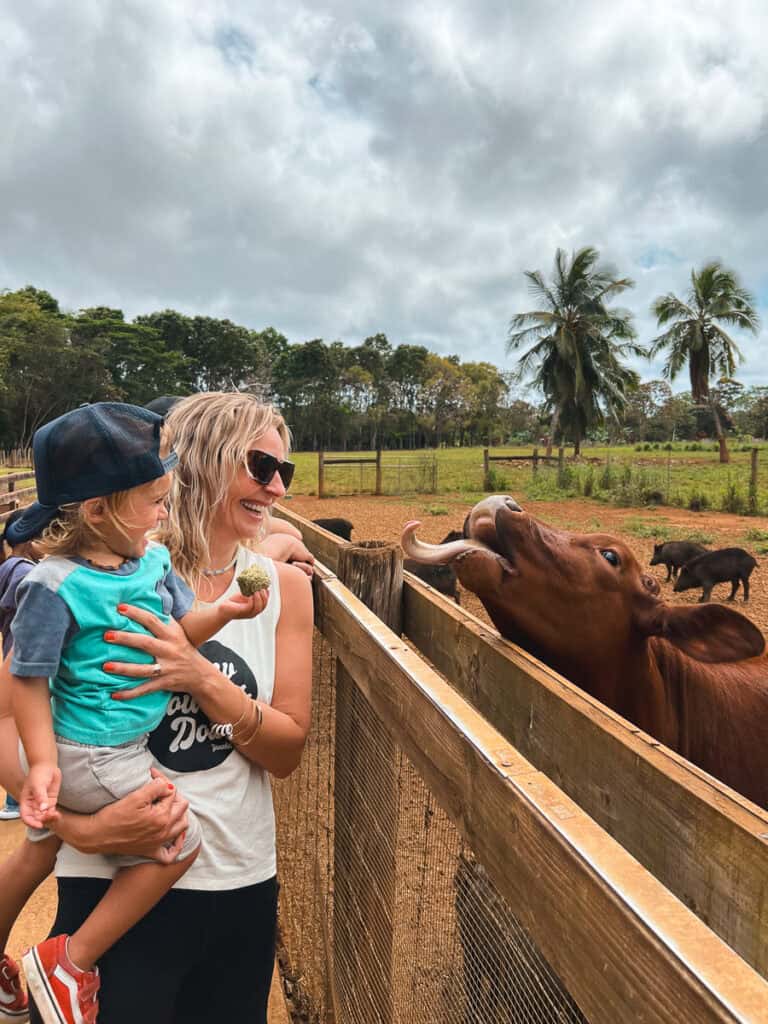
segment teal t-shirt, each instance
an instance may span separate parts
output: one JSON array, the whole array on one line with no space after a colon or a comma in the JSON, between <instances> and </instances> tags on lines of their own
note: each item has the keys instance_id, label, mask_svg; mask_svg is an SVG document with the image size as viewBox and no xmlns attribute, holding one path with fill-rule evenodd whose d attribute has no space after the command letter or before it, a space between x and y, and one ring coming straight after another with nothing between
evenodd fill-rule
<instances>
[{"instance_id":1,"label":"teal t-shirt","mask_svg":"<svg viewBox=\"0 0 768 1024\"><path fill-rule=\"evenodd\" d=\"M172 571L169 552L162 545L151 544L142 558L126 561L116 572L100 569L75 558L51 557L34 566L18 589L18 609L12 625L14 648L11 671L18 676L49 676L55 734L87 745L114 746L133 740L156 727L164 715L170 694L159 690L122 703L111 699L111 693L137 686L142 680L103 672L103 665L106 661L152 663L152 657L142 651L105 642L103 635L109 629L147 633L145 629L116 610L119 604L131 604L148 610L163 621L184 616L194 602L192 592Z\"/></svg>"}]
</instances>

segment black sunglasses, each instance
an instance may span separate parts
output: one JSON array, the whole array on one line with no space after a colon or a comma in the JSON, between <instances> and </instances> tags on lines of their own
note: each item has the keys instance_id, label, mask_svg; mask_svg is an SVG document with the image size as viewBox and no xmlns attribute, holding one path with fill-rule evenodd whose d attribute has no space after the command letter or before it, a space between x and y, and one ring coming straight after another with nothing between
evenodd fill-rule
<instances>
[{"instance_id":1,"label":"black sunglasses","mask_svg":"<svg viewBox=\"0 0 768 1024\"><path fill-rule=\"evenodd\" d=\"M295 464L289 461L281 461L271 454L258 450L251 450L246 453L246 466L249 474L255 481L264 486L269 485L276 472L280 476L282 483L287 490L290 485L295 471Z\"/></svg>"}]
</instances>

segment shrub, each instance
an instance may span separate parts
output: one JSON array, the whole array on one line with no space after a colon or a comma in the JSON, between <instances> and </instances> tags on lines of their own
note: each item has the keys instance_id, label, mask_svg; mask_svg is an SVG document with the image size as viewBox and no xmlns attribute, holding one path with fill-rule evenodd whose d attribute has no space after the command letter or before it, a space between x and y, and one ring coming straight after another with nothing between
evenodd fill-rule
<instances>
[{"instance_id":1,"label":"shrub","mask_svg":"<svg viewBox=\"0 0 768 1024\"><path fill-rule=\"evenodd\" d=\"M642 538L654 538L660 540L667 540L671 538L672 534L672 527L664 520L658 521L639 518L625 520L623 526L626 531Z\"/></svg>"},{"instance_id":2,"label":"shrub","mask_svg":"<svg viewBox=\"0 0 768 1024\"><path fill-rule=\"evenodd\" d=\"M745 539L749 541L768 541L768 530L766 530L755 528L749 528L745 534Z\"/></svg>"},{"instance_id":3,"label":"shrub","mask_svg":"<svg viewBox=\"0 0 768 1024\"><path fill-rule=\"evenodd\" d=\"M591 497L593 494L595 485L594 472L593 467L590 466L583 480L582 492L585 497Z\"/></svg>"},{"instance_id":4,"label":"shrub","mask_svg":"<svg viewBox=\"0 0 768 1024\"><path fill-rule=\"evenodd\" d=\"M494 467L490 466L488 473L488 490L493 493L498 494L506 493L509 488L509 483L507 477Z\"/></svg>"},{"instance_id":5,"label":"shrub","mask_svg":"<svg viewBox=\"0 0 768 1024\"><path fill-rule=\"evenodd\" d=\"M703 492L693 492L689 497L687 505L688 509L692 511L704 511L710 508L711 503L709 497Z\"/></svg>"},{"instance_id":6,"label":"shrub","mask_svg":"<svg viewBox=\"0 0 768 1024\"><path fill-rule=\"evenodd\" d=\"M574 487L574 471L569 465L563 465L562 467L558 467L557 480L557 485L560 490L568 490Z\"/></svg>"},{"instance_id":7,"label":"shrub","mask_svg":"<svg viewBox=\"0 0 768 1024\"><path fill-rule=\"evenodd\" d=\"M449 510L443 506L434 505L427 507L426 511L429 515L434 516L441 516L449 514Z\"/></svg>"},{"instance_id":8,"label":"shrub","mask_svg":"<svg viewBox=\"0 0 768 1024\"><path fill-rule=\"evenodd\" d=\"M735 484L730 483L723 494L721 502L721 509L725 512L742 515L746 512L747 506L746 500L740 492Z\"/></svg>"},{"instance_id":9,"label":"shrub","mask_svg":"<svg viewBox=\"0 0 768 1024\"><path fill-rule=\"evenodd\" d=\"M708 545L714 543L714 536L703 531L699 530L689 530L685 532L685 536L678 539L686 539L704 545Z\"/></svg>"},{"instance_id":10,"label":"shrub","mask_svg":"<svg viewBox=\"0 0 768 1024\"><path fill-rule=\"evenodd\" d=\"M614 482L614 475L612 471L610 460L607 460L601 474L599 484L601 490L608 491L612 489Z\"/></svg>"}]
</instances>

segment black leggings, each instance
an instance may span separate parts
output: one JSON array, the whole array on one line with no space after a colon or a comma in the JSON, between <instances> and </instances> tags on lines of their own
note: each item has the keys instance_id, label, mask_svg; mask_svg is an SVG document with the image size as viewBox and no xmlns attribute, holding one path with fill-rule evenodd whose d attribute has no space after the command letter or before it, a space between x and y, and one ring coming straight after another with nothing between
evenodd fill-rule
<instances>
[{"instance_id":1,"label":"black leggings","mask_svg":"<svg viewBox=\"0 0 768 1024\"><path fill-rule=\"evenodd\" d=\"M221 892L172 890L98 962L101 978L99 1024L209 1024L213 1021L246 1021L250 1024L265 1024L275 950L275 935L278 885L275 877L265 882L240 889ZM110 883L97 879L63 878L58 880L59 901L57 916L50 934L71 934L91 911ZM36 1009L31 1014L31 1024L41 1024Z\"/></svg>"}]
</instances>

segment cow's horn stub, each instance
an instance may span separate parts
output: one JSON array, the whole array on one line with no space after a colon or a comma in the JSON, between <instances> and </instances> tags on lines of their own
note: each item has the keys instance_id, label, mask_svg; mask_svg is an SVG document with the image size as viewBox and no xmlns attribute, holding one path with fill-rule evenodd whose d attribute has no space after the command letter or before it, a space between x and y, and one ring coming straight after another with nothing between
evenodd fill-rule
<instances>
[{"instance_id":1,"label":"cow's horn stub","mask_svg":"<svg viewBox=\"0 0 768 1024\"><path fill-rule=\"evenodd\" d=\"M420 525L420 521L409 521L403 528L401 539L402 548L408 557L422 563L436 565L449 563L456 557L466 551L484 546L472 540L462 539L443 544L430 544L417 539L414 534Z\"/></svg>"}]
</instances>

